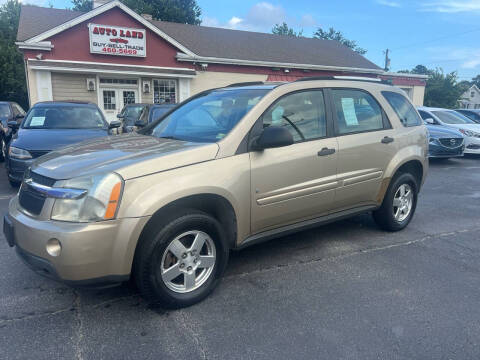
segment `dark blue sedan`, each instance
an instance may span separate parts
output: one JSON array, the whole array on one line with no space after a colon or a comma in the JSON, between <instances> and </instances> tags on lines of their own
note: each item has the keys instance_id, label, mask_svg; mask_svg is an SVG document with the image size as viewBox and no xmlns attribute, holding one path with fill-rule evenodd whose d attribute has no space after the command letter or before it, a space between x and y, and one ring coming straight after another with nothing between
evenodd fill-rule
<instances>
[{"instance_id":1,"label":"dark blue sedan","mask_svg":"<svg viewBox=\"0 0 480 360\"><path fill-rule=\"evenodd\" d=\"M89 103L61 102L38 103L31 108L22 122L18 130L13 136L8 148L6 167L9 180L12 186L18 186L22 180L24 172L36 158L56 149L85 140L109 135L110 129L121 125L120 121L113 121L109 126L97 105ZM10 127L16 124L9 123Z\"/></svg>"},{"instance_id":2,"label":"dark blue sedan","mask_svg":"<svg viewBox=\"0 0 480 360\"><path fill-rule=\"evenodd\" d=\"M429 134L429 147L428 154L429 158L443 158L460 157L464 155L465 144L463 135L459 131L452 129L448 129L444 127L440 127L435 125L426 124Z\"/></svg>"}]
</instances>

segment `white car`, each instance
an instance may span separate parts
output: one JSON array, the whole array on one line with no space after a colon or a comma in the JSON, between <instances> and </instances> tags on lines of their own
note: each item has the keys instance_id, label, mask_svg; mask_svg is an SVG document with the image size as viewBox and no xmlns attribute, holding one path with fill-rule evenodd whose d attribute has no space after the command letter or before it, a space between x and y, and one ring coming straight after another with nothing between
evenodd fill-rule
<instances>
[{"instance_id":1,"label":"white car","mask_svg":"<svg viewBox=\"0 0 480 360\"><path fill-rule=\"evenodd\" d=\"M465 149L464 153L476 154L480 154L480 124L453 110L441 108L425 107L418 107L417 110L424 121L428 124L442 126L455 129L461 132L465 137Z\"/></svg>"}]
</instances>

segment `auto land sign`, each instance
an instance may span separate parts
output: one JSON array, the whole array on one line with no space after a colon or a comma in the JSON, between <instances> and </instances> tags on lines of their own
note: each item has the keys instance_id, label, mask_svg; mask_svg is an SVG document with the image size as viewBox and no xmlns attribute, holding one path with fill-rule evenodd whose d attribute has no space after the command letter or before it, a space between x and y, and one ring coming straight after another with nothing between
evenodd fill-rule
<instances>
[{"instance_id":1,"label":"auto land sign","mask_svg":"<svg viewBox=\"0 0 480 360\"><path fill-rule=\"evenodd\" d=\"M146 32L144 29L135 29L123 27L93 24L89 24L90 53L94 53L110 55L144 57L146 56L146 42L145 38Z\"/></svg>"}]
</instances>

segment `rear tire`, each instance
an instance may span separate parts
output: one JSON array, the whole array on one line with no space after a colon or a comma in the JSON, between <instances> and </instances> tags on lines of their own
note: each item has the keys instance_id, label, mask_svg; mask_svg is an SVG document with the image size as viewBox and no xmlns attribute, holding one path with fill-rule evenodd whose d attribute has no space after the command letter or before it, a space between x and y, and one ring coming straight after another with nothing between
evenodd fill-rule
<instances>
[{"instance_id":1,"label":"rear tire","mask_svg":"<svg viewBox=\"0 0 480 360\"><path fill-rule=\"evenodd\" d=\"M416 178L411 173L400 173L394 177L388 188L381 206L379 209L373 212L373 217L376 223L383 229L389 231L398 231L403 229L408 225L412 218L416 208L418 193L418 186Z\"/></svg>"},{"instance_id":2,"label":"rear tire","mask_svg":"<svg viewBox=\"0 0 480 360\"><path fill-rule=\"evenodd\" d=\"M211 293L220 281L228 261L229 252L224 231L218 220L203 212L192 209L186 209L173 214L163 221L150 227L140 241L136 253L133 273L138 287L143 295L149 302L161 305L166 308L178 308L190 306L201 301Z\"/></svg>"}]
</instances>

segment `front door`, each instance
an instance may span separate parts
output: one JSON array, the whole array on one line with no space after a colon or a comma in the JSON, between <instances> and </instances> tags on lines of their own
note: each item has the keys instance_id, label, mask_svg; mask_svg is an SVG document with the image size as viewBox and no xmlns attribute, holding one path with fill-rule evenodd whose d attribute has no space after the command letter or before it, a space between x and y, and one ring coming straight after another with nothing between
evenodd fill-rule
<instances>
[{"instance_id":1,"label":"front door","mask_svg":"<svg viewBox=\"0 0 480 360\"><path fill-rule=\"evenodd\" d=\"M327 124L324 95L322 90L308 90L285 95L272 105L265 113L260 120L263 124L263 128L270 126L283 126L290 131L294 139L294 145L251 152L251 188L252 192L251 207L251 227L252 233L256 233L284 225L327 214L332 206L336 185L336 176L338 151L337 140L333 137L328 137Z\"/></svg>"},{"instance_id":2,"label":"front door","mask_svg":"<svg viewBox=\"0 0 480 360\"><path fill-rule=\"evenodd\" d=\"M138 91L135 89L128 89L106 88L101 88L102 95L102 99L103 111L108 122L117 119L117 116L121 111L125 105L138 102Z\"/></svg>"}]
</instances>

